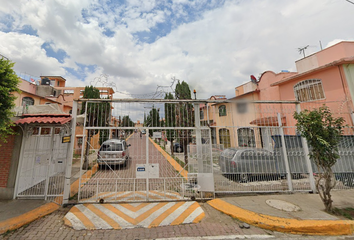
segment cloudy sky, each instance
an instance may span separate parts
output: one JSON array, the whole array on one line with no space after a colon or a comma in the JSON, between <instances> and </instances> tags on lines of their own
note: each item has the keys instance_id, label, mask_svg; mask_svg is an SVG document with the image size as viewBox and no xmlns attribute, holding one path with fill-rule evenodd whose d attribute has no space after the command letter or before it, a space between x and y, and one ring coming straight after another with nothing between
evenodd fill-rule
<instances>
[{"instance_id":1,"label":"cloudy sky","mask_svg":"<svg viewBox=\"0 0 354 240\"><path fill-rule=\"evenodd\" d=\"M155 92L171 91L172 78L186 80L192 89L196 89L198 98L204 99L214 95L224 94L229 98L234 97L234 87L248 81L251 74L257 76L268 69L277 72L284 70L295 71L295 61L301 58L297 48L309 45L306 55L320 50L320 40L324 48L342 40L353 40L354 5L345 0L74 0L0 0L0 53L16 62L15 69L18 73L38 77L42 75L60 75L67 79L67 86L83 86L91 84L98 86L103 83L115 87L117 97L128 98L132 96L142 98L158 97Z\"/></svg>"}]
</instances>

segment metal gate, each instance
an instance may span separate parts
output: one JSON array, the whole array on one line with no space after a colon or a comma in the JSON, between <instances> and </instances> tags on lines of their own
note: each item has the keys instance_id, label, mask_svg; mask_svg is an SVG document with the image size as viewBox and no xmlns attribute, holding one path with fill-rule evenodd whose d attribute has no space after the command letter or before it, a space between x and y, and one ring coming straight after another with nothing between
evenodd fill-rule
<instances>
[{"instance_id":1,"label":"metal gate","mask_svg":"<svg viewBox=\"0 0 354 240\"><path fill-rule=\"evenodd\" d=\"M80 174L78 202L117 202L140 201L171 201L201 198L209 198L214 196L214 186L212 162L212 148L210 127L200 125L200 101L188 100L155 100L123 99L101 100L80 100L79 105L79 111L85 115L82 127L81 165L83 169Z\"/></svg>"},{"instance_id":2,"label":"metal gate","mask_svg":"<svg viewBox=\"0 0 354 240\"><path fill-rule=\"evenodd\" d=\"M22 145L16 184L16 190L15 194L16 198L22 198L29 199L33 198L38 199L52 200L61 203L64 189L65 172L67 161L67 155L69 147L69 143L62 143L62 137L68 132L68 127L61 125L25 125L23 130L24 130Z\"/></svg>"}]
</instances>

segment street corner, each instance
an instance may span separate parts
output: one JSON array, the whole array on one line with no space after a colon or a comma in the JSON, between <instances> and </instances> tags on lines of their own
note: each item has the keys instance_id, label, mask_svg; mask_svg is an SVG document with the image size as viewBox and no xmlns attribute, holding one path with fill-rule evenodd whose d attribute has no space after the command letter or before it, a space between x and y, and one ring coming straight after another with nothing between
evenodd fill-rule
<instances>
[{"instance_id":1,"label":"street corner","mask_svg":"<svg viewBox=\"0 0 354 240\"><path fill-rule=\"evenodd\" d=\"M303 220L284 218L267 215L262 214L243 209L239 207L219 199L214 199L209 201L208 200L208 204L214 208L232 217L249 224L265 229L281 232L295 234L322 235L352 235L354 232L354 221L348 220Z\"/></svg>"},{"instance_id":2,"label":"street corner","mask_svg":"<svg viewBox=\"0 0 354 240\"><path fill-rule=\"evenodd\" d=\"M167 202L145 203L108 204L84 204L75 206L64 216L64 224L76 230L82 230L87 229L91 230L98 229L125 229L142 227L143 228L149 228L161 226L175 225L197 223L203 219L205 215L204 211L198 203L194 201L182 202Z\"/></svg>"}]
</instances>

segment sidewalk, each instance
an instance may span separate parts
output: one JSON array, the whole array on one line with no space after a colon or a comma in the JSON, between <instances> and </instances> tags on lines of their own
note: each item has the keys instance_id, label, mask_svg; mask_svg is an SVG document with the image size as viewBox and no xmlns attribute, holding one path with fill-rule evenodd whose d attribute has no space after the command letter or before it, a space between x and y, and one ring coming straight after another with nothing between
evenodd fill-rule
<instances>
[{"instance_id":1,"label":"sidewalk","mask_svg":"<svg viewBox=\"0 0 354 240\"><path fill-rule=\"evenodd\" d=\"M323 235L354 235L354 221L348 220L343 217L338 217L324 212L324 206L320 198L317 194L301 193L294 193L296 194L266 195L235 197L227 197L212 200L208 202L214 208L241 221L255 226L274 231L296 234ZM340 191L332 191L333 207L342 208L350 207L354 208L354 190L342 190Z\"/></svg>"}]
</instances>

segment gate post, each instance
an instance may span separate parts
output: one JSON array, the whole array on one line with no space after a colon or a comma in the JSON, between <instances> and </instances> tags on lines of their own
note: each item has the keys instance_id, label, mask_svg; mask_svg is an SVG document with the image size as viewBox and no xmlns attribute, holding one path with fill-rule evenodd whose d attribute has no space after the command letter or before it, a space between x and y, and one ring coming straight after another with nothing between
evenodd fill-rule
<instances>
[{"instance_id":1,"label":"gate post","mask_svg":"<svg viewBox=\"0 0 354 240\"><path fill-rule=\"evenodd\" d=\"M200 114L200 112L199 103L195 103L194 106L195 121L196 139L197 154L198 170L197 177L198 185L200 186L201 196L203 199L203 192L215 192L214 181L213 168L212 159L212 155L210 155L210 158L211 162L209 162L210 166L208 169L205 165L206 160L204 164L203 153L203 148L201 136ZM213 151L209 151L210 154ZM205 169L203 168L206 167Z\"/></svg>"},{"instance_id":2,"label":"gate post","mask_svg":"<svg viewBox=\"0 0 354 240\"><path fill-rule=\"evenodd\" d=\"M304 151L305 159L308 171L309 171L309 178L311 190L315 193L317 192L315 184L315 180L313 175L313 171L311 163L309 156L309 150L307 140L303 137L301 135L301 140ZM296 112L299 113L301 112L301 108L299 103L297 103L296 106Z\"/></svg>"},{"instance_id":3,"label":"gate post","mask_svg":"<svg viewBox=\"0 0 354 240\"><path fill-rule=\"evenodd\" d=\"M68 150L66 166L65 177L64 191L63 198L63 204L67 204L70 196L70 183L71 177L72 163L73 153L75 138L76 123L77 117L77 100L74 100L73 102L72 115L71 130L71 134L72 140L71 138L70 146Z\"/></svg>"},{"instance_id":4,"label":"gate post","mask_svg":"<svg viewBox=\"0 0 354 240\"><path fill-rule=\"evenodd\" d=\"M146 193L147 201L149 201L149 169L150 171L149 164L149 136L150 138L149 133L149 128L147 128L146 131L146 161L145 172L146 170Z\"/></svg>"},{"instance_id":5,"label":"gate post","mask_svg":"<svg viewBox=\"0 0 354 240\"><path fill-rule=\"evenodd\" d=\"M281 114L279 113L277 113L278 122L281 138L282 146L282 150L284 158L286 171L287 173L287 179L289 191L293 192L293 188L291 175L288 158L287 153L285 140L283 126L282 127Z\"/></svg>"}]
</instances>

